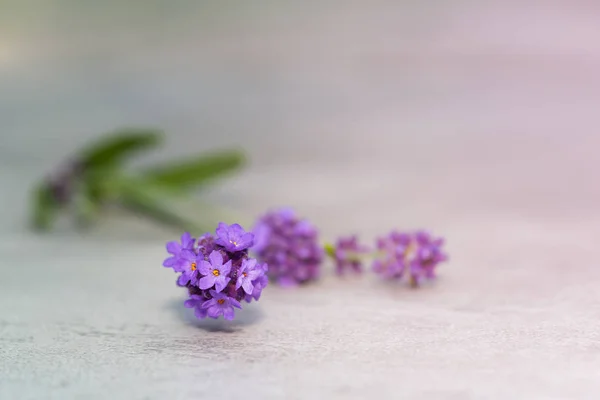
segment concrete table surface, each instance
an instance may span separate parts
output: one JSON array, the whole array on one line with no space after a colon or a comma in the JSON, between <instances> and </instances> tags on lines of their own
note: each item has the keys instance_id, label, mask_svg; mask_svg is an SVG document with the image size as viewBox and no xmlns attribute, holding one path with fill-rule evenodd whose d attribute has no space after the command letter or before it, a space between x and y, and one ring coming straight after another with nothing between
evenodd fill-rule
<instances>
[{"instance_id":1,"label":"concrete table surface","mask_svg":"<svg viewBox=\"0 0 600 400\"><path fill-rule=\"evenodd\" d=\"M588 2L455 1L387 2L244 3L164 2L29 2L7 1L0 6L0 291L0 399L301 399L595 399L600 389L600 259L599 118L600 88L600 7ZM185 294L174 286L174 274L160 266L171 231L131 217L112 215L84 235L64 226L52 235L33 235L26 226L28 188L46 171L98 133L123 125L162 126L169 134L165 149L139 163L233 145L245 147L252 161L246 171L199 194L205 202L234 210L248 220L272 205L290 205L319 225L324 239L355 231L368 240L393 228L427 228L446 236L452 261L441 268L439 281L416 291L384 284L368 275L361 279L337 279L328 272L318 284L289 291L270 286L259 303L244 310L235 323L199 322L181 305Z\"/></svg>"}]
</instances>

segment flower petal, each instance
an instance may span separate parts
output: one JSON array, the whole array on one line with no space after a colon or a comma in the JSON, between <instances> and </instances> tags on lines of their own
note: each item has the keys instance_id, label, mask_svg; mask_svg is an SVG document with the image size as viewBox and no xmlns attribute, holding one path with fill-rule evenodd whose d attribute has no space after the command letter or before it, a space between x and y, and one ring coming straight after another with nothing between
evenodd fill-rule
<instances>
[{"instance_id":1,"label":"flower petal","mask_svg":"<svg viewBox=\"0 0 600 400\"><path fill-rule=\"evenodd\" d=\"M228 307L223 309L223 315L224 319L229 320L233 320L235 316L235 313L233 307Z\"/></svg>"},{"instance_id":2,"label":"flower petal","mask_svg":"<svg viewBox=\"0 0 600 400\"><path fill-rule=\"evenodd\" d=\"M200 307L196 307L194 311L195 316L199 319L203 319L207 317L207 313L208 313L206 309Z\"/></svg>"},{"instance_id":3,"label":"flower petal","mask_svg":"<svg viewBox=\"0 0 600 400\"><path fill-rule=\"evenodd\" d=\"M230 259L229 261L221 266L221 268L219 268L221 275L228 275L231 270L232 265L232 261Z\"/></svg>"},{"instance_id":4,"label":"flower petal","mask_svg":"<svg viewBox=\"0 0 600 400\"><path fill-rule=\"evenodd\" d=\"M208 316L215 319L219 317L222 313L223 312L221 308L214 306L209 308L208 307L207 314Z\"/></svg>"},{"instance_id":5,"label":"flower petal","mask_svg":"<svg viewBox=\"0 0 600 400\"><path fill-rule=\"evenodd\" d=\"M244 279L243 284L242 282L242 287L247 294L252 294L254 286L252 283L253 282L249 279Z\"/></svg>"},{"instance_id":6,"label":"flower petal","mask_svg":"<svg viewBox=\"0 0 600 400\"><path fill-rule=\"evenodd\" d=\"M223 265L223 259L222 254L218 251L215 250L209 255L209 259L213 267L218 267L222 265Z\"/></svg>"},{"instance_id":7,"label":"flower petal","mask_svg":"<svg viewBox=\"0 0 600 400\"><path fill-rule=\"evenodd\" d=\"M207 275L211 274L213 269L211 264L208 261L202 260L198 266L198 271L203 275Z\"/></svg>"},{"instance_id":8,"label":"flower petal","mask_svg":"<svg viewBox=\"0 0 600 400\"><path fill-rule=\"evenodd\" d=\"M166 243L166 248L169 253L174 254L179 253L182 249L181 245L178 243L174 241L173 241Z\"/></svg>"},{"instance_id":9,"label":"flower petal","mask_svg":"<svg viewBox=\"0 0 600 400\"><path fill-rule=\"evenodd\" d=\"M181 244L183 248L189 248L193 247L193 243L195 240L191 235L189 232L185 232L181 237Z\"/></svg>"},{"instance_id":10,"label":"flower petal","mask_svg":"<svg viewBox=\"0 0 600 400\"><path fill-rule=\"evenodd\" d=\"M225 275L221 275L214 280L216 292L221 292L227 285L231 279L231 278L225 276Z\"/></svg>"},{"instance_id":11,"label":"flower petal","mask_svg":"<svg viewBox=\"0 0 600 400\"><path fill-rule=\"evenodd\" d=\"M198 287L203 290L209 289L211 287L215 284L216 277L209 275L202 278L198 281Z\"/></svg>"},{"instance_id":12,"label":"flower petal","mask_svg":"<svg viewBox=\"0 0 600 400\"><path fill-rule=\"evenodd\" d=\"M184 286L189 282L189 278L187 275L183 274L181 275L180 275L177 281L177 285L180 286Z\"/></svg>"},{"instance_id":13,"label":"flower petal","mask_svg":"<svg viewBox=\"0 0 600 400\"><path fill-rule=\"evenodd\" d=\"M176 257L172 256L164 260L162 265L165 267L172 267L178 263L178 258Z\"/></svg>"},{"instance_id":14,"label":"flower petal","mask_svg":"<svg viewBox=\"0 0 600 400\"><path fill-rule=\"evenodd\" d=\"M229 303L233 306L237 308L241 309L241 305L237 300L233 298L229 298Z\"/></svg>"}]
</instances>

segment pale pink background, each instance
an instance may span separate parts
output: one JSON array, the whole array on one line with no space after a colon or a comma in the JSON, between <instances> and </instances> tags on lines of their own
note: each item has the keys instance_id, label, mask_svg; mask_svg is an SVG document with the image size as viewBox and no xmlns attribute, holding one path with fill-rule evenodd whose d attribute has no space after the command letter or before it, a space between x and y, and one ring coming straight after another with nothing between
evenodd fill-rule
<instances>
[{"instance_id":1,"label":"pale pink background","mask_svg":"<svg viewBox=\"0 0 600 400\"><path fill-rule=\"evenodd\" d=\"M600 389L600 280L598 238L600 234L600 192L598 182L600 134L600 5L590 1L437 1L255 2L203 5L198 2L41 2L36 6L8 0L0 8L0 177L2 181L0 261L0 398L216 398L264 398L595 399ZM206 331L180 310L183 294L173 286L173 275L159 266L170 233L148 223L126 218L111 218L84 236L63 227L55 236L34 236L25 227L27 189L39 176L99 132L133 124L161 126L169 133L167 149L154 159L231 145L246 147L253 164L244 173L204 194L204 200L233 209L246 222L270 205L290 204L322 226L324 239L355 230L368 239L391 228L429 228L447 237L452 262L441 269L439 282L420 291L390 287L372 279L341 281L329 276L317 285L288 293L272 287L258 306L248 309L233 333Z\"/></svg>"}]
</instances>

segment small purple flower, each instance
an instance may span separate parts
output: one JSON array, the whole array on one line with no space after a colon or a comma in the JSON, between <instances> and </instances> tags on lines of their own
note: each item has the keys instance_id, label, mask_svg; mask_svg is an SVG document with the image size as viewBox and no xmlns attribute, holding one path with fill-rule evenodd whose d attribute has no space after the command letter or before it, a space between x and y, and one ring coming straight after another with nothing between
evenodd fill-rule
<instances>
[{"instance_id":1,"label":"small purple flower","mask_svg":"<svg viewBox=\"0 0 600 400\"><path fill-rule=\"evenodd\" d=\"M250 295L253 293L254 287L253 281L260 277L264 273L261 267L257 266L257 259L246 259L248 260L243 260L242 264L238 272L238 276L235 289L242 287L246 294Z\"/></svg>"},{"instance_id":2,"label":"small purple flower","mask_svg":"<svg viewBox=\"0 0 600 400\"><path fill-rule=\"evenodd\" d=\"M250 303L252 299L256 300L257 302L260 298L263 290L268 284L268 277L265 275L263 275L253 282L253 289L252 293L245 296L245 301L249 303Z\"/></svg>"},{"instance_id":3,"label":"small purple flower","mask_svg":"<svg viewBox=\"0 0 600 400\"><path fill-rule=\"evenodd\" d=\"M185 257L182 258L182 252L186 251L193 251L195 242L195 240L189 232L185 232L181 237L181 243L173 241L167 243L166 248L167 252L172 255L163 261L163 266L167 267L172 268L177 272L181 272L183 263L185 262Z\"/></svg>"},{"instance_id":4,"label":"small purple flower","mask_svg":"<svg viewBox=\"0 0 600 400\"><path fill-rule=\"evenodd\" d=\"M315 227L308 221L298 219L289 208L270 212L258 220L254 230L256 234L256 246L252 248L257 254L258 261L268 263L270 275L281 285L291 286L317 279L319 275L324 252L318 241L318 233Z\"/></svg>"},{"instance_id":5,"label":"small purple flower","mask_svg":"<svg viewBox=\"0 0 600 400\"><path fill-rule=\"evenodd\" d=\"M413 233L404 233L392 232L386 237L377 239L377 247L382 256L374 261L373 270L387 279L400 279L408 272L410 282L412 286L417 286L423 278L435 278L435 269L439 263L446 261L447 257L441 248L445 241L441 238L432 238L428 233L421 231Z\"/></svg>"},{"instance_id":6,"label":"small purple flower","mask_svg":"<svg viewBox=\"0 0 600 400\"><path fill-rule=\"evenodd\" d=\"M243 228L238 224L228 225L222 222L220 222L216 231L217 238L215 242L216 244L224 247L228 252L235 252L242 251L253 246L254 236L251 232L245 232Z\"/></svg>"},{"instance_id":7,"label":"small purple flower","mask_svg":"<svg viewBox=\"0 0 600 400\"><path fill-rule=\"evenodd\" d=\"M416 251L410 265L412 279L418 283L422 278L426 278L430 279L435 277L435 269L439 263L447 261L448 257L441 249L444 243L444 238L433 238L426 232L420 231L415 233L415 243L418 245Z\"/></svg>"},{"instance_id":8,"label":"small purple flower","mask_svg":"<svg viewBox=\"0 0 600 400\"><path fill-rule=\"evenodd\" d=\"M350 236L348 237L343 237L339 238L333 250L332 256L334 257L336 265L336 273L339 275L345 274L346 270L350 270L356 273L362 273L362 255L370 250L363 245L359 244L357 236Z\"/></svg>"},{"instance_id":9,"label":"small purple flower","mask_svg":"<svg viewBox=\"0 0 600 400\"><path fill-rule=\"evenodd\" d=\"M213 251L209 256L210 262L203 260L199 267L199 272L204 275L198 282L198 288L205 290L211 288L214 284L216 292L220 292L224 289L231 279L228 275L231 269L232 263L230 260L223 264L223 257L219 251Z\"/></svg>"},{"instance_id":10,"label":"small purple flower","mask_svg":"<svg viewBox=\"0 0 600 400\"><path fill-rule=\"evenodd\" d=\"M268 269L267 265L249 257L247 247L253 243L253 233L247 233L237 224L230 226L221 223L218 230L219 238L207 233L199 237L197 241L187 233L182 236L181 243L173 242L168 243L167 247L172 256L164 264L180 272L176 284L187 289L189 297L184 304L186 308L193 308L197 318L202 319L210 316L215 318L223 314L228 320L234 317L233 307L241 307L239 302L243 300L249 303L260 298L262 290L268 285L268 279L265 275Z\"/></svg>"},{"instance_id":11,"label":"small purple flower","mask_svg":"<svg viewBox=\"0 0 600 400\"><path fill-rule=\"evenodd\" d=\"M235 315L234 307L241 309L240 303L235 299L228 296L223 293L219 293L212 289L210 292L212 299L206 301L202 304L202 308L206 309L208 316L212 318L218 318L221 314L227 320L233 320Z\"/></svg>"},{"instance_id":12,"label":"small purple flower","mask_svg":"<svg viewBox=\"0 0 600 400\"><path fill-rule=\"evenodd\" d=\"M182 250L180 256L181 264L180 271L182 274L178 280L178 284L181 286L189 283L193 285L197 285L199 278L198 273L198 269L199 263L204 262L203 257L200 257L192 251L188 250Z\"/></svg>"},{"instance_id":13,"label":"small purple flower","mask_svg":"<svg viewBox=\"0 0 600 400\"><path fill-rule=\"evenodd\" d=\"M202 304L208 300L202 295L191 294L189 299L184 302L184 306L187 308L194 308L194 314L198 319L202 319L206 318L208 313L206 309L202 307Z\"/></svg>"}]
</instances>

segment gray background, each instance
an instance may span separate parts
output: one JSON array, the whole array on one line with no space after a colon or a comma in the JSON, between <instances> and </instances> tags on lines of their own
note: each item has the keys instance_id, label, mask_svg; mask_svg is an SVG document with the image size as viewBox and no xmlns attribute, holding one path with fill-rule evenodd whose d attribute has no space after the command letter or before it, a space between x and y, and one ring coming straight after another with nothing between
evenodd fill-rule
<instances>
[{"instance_id":1,"label":"gray background","mask_svg":"<svg viewBox=\"0 0 600 400\"><path fill-rule=\"evenodd\" d=\"M600 232L598 169L600 79L600 6L584 1L221 2L5 1L0 4L0 255L0 399L322 398L525 399L594 399L600 388L600 301L597 239ZM321 226L324 240L346 232L359 232L367 240L392 228L428 228L447 237L452 262L441 267L439 281L418 291L384 284L372 278L340 280L330 275L315 285L288 292L271 286L259 303L246 309L234 324L198 323L181 305L185 295L173 285L174 275L160 266L166 241L176 234L150 223L121 215L110 217L82 235L65 226L51 236L35 235L26 229L27 193L32 183L99 132L129 125L162 126L169 134L165 149L140 163L226 146L244 146L253 162L247 170L204 193L202 200L237 212L245 223L271 205L291 205Z\"/></svg>"}]
</instances>

